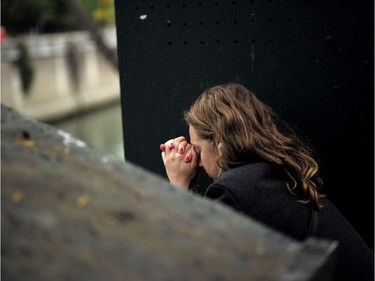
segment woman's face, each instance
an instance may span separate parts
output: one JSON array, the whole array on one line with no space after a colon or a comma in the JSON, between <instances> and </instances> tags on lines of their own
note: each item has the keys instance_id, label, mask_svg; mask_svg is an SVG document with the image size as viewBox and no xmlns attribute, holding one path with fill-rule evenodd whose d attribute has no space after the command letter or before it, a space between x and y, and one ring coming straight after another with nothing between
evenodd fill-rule
<instances>
[{"instance_id":1,"label":"woman's face","mask_svg":"<svg viewBox=\"0 0 375 281\"><path fill-rule=\"evenodd\" d=\"M196 131L192 126L189 126L190 141L193 146L195 150L199 155L199 161L198 166L204 168L204 169L209 176L213 179L215 179L219 173L220 169L217 164L217 160L218 154L216 150L217 149L212 148L207 140L201 139L197 136Z\"/></svg>"}]
</instances>

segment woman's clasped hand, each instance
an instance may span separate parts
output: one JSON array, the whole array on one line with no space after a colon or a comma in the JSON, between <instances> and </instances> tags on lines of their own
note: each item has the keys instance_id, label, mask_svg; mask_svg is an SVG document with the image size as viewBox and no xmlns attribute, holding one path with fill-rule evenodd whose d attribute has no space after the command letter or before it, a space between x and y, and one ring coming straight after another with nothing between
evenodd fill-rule
<instances>
[{"instance_id":1,"label":"woman's clasped hand","mask_svg":"<svg viewBox=\"0 0 375 281\"><path fill-rule=\"evenodd\" d=\"M159 145L162 152L162 158L166 171L169 180L171 184L177 187L182 189L187 190L191 181L197 173L199 156L192 145L188 143L185 137L181 136L174 139L169 140L163 144Z\"/></svg>"}]
</instances>

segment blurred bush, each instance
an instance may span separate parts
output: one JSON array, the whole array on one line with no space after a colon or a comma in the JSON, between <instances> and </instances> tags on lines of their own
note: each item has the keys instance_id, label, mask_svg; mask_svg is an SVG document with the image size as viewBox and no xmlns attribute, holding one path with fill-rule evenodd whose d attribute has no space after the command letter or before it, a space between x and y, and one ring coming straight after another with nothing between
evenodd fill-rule
<instances>
[{"instance_id":1,"label":"blurred bush","mask_svg":"<svg viewBox=\"0 0 375 281\"><path fill-rule=\"evenodd\" d=\"M50 33L77 30L81 29L75 18L74 14L70 10L64 0L2 0L1 5L2 27L4 25L10 35L15 35L32 32L35 33ZM113 0L78 0L95 22L102 26L114 22L114 7Z\"/></svg>"},{"instance_id":2,"label":"blurred bush","mask_svg":"<svg viewBox=\"0 0 375 281\"><path fill-rule=\"evenodd\" d=\"M102 25L110 24L114 23L115 19L115 15L114 4L113 0L99 0L98 3L97 7L93 10L92 14L93 18L97 21Z\"/></svg>"}]
</instances>

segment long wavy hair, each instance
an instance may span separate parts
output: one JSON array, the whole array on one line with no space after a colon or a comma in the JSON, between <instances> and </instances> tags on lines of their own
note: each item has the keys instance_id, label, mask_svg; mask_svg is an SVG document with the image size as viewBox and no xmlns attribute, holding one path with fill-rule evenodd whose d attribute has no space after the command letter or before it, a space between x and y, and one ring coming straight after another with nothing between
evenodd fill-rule
<instances>
[{"instance_id":1,"label":"long wavy hair","mask_svg":"<svg viewBox=\"0 0 375 281\"><path fill-rule=\"evenodd\" d=\"M293 194L297 196L299 202L306 204L310 203L318 209L322 207L320 199L323 195L319 193L318 189L323 183L318 175L319 167L313 156L312 152L296 135L291 128L284 123L267 105L258 100L254 94L242 85L231 83L212 87L202 93L184 114L185 121L194 128L201 139L208 140L213 150L221 143L222 149L217 161L219 167L225 170L248 163L260 158L268 162L276 164L286 172L286 188Z\"/></svg>"}]
</instances>

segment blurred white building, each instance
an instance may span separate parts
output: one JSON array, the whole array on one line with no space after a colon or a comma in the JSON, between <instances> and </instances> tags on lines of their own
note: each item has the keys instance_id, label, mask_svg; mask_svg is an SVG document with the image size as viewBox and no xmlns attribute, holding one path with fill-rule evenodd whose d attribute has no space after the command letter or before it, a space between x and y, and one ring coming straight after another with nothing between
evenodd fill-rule
<instances>
[{"instance_id":1,"label":"blurred white building","mask_svg":"<svg viewBox=\"0 0 375 281\"><path fill-rule=\"evenodd\" d=\"M47 121L59 119L80 110L84 110L120 100L119 74L117 70L104 59L87 32L71 32L46 35L31 35L23 37L9 38L1 44L1 102L6 105L12 107L25 114L42 121ZM31 56L31 60L34 70L34 79L28 94L23 93L20 74L15 62L19 55L17 44L20 40L25 43ZM104 40L111 49L116 50L116 27L109 27L103 30Z\"/></svg>"}]
</instances>

